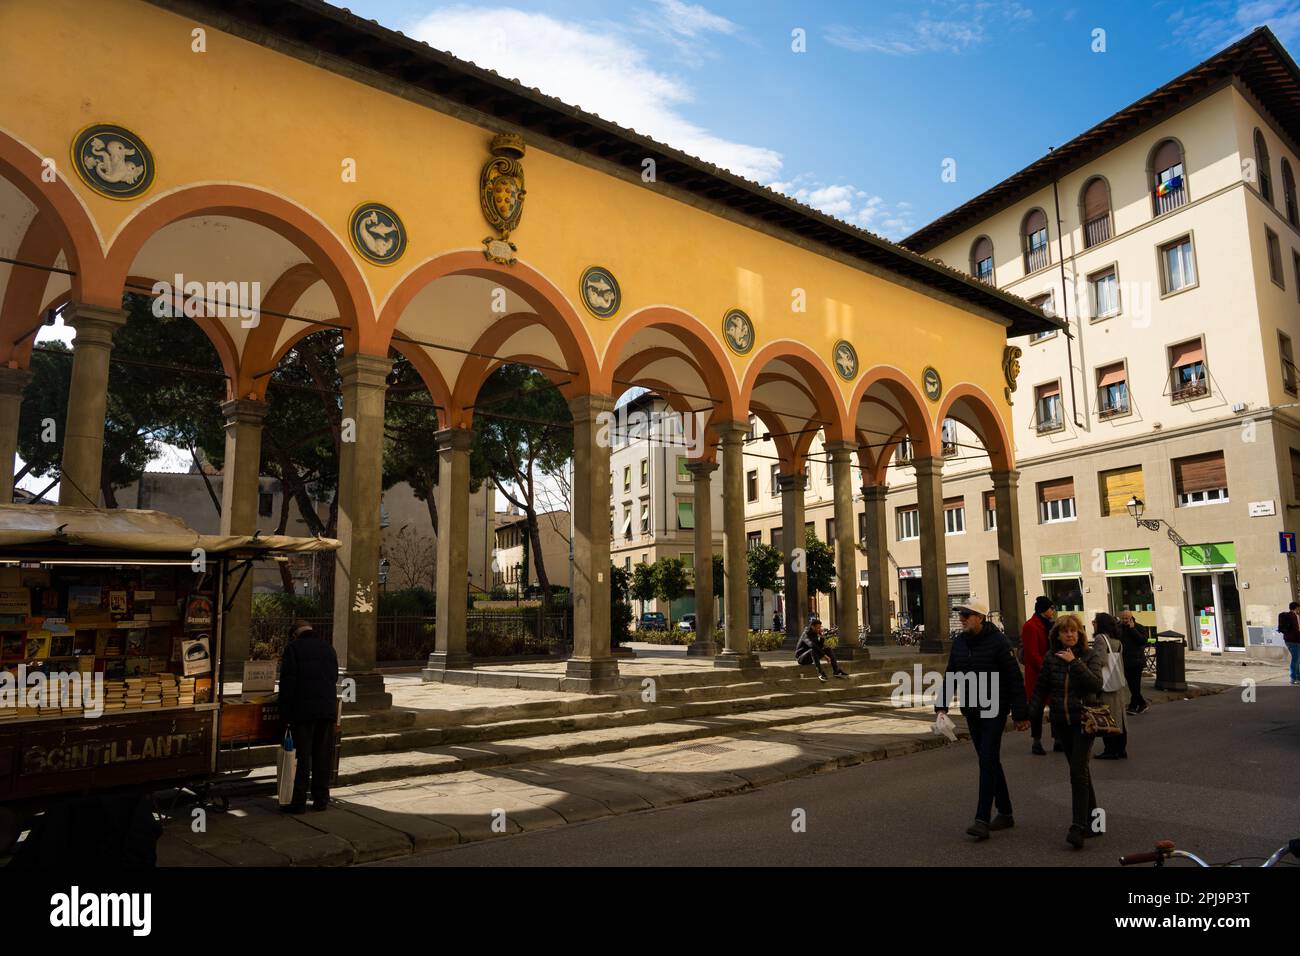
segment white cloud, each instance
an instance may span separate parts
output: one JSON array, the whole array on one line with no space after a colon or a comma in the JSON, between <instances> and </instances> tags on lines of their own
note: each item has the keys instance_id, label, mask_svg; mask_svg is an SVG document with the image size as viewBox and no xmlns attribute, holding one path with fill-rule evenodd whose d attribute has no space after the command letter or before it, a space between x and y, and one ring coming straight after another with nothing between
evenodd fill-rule
<instances>
[{"instance_id":1,"label":"white cloud","mask_svg":"<svg viewBox=\"0 0 1300 956\"><path fill-rule=\"evenodd\" d=\"M1242 37L1258 26L1268 25L1282 42L1288 46L1300 41L1300 0L1217 0L1211 4L1198 7L1191 11L1180 7L1167 18L1174 39L1196 51L1206 53L1215 51Z\"/></svg>"},{"instance_id":2,"label":"white cloud","mask_svg":"<svg viewBox=\"0 0 1300 956\"><path fill-rule=\"evenodd\" d=\"M772 183L771 188L837 219L895 240L910 233L915 228L912 221L911 204L904 201L889 203L882 197L850 184L841 183L829 184L823 183L810 176L801 176L792 181Z\"/></svg>"},{"instance_id":3,"label":"white cloud","mask_svg":"<svg viewBox=\"0 0 1300 956\"><path fill-rule=\"evenodd\" d=\"M764 183L776 177L781 167L781 154L773 149L730 141L687 119L680 109L692 100L692 91L684 81L652 67L645 51L618 33L511 8L474 8L458 6L436 10L416 23L409 33L416 38L562 100L748 178ZM664 28L679 36L696 36L705 31L720 32L727 21L714 17L702 8L672 1L660 5L671 13Z\"/></svg>"},{"instance_id":4,"label":"white cloud","mask_svg":"<svg viewBox=\"0 0 1300 956\"><path fill-rule=\"evenodd\" d=\"M912 11L892 18L892 24L887 27L862 30L839 24L827 28L823 35L826 42L851 52L880 53L891 55L914 55L928 53L959 54L986 41L992 33L1033 18L1033 10L1016 0L979 0L975 3L964 0L933 0L929 7L917 13Z\"/></svg>"}]
</instances>

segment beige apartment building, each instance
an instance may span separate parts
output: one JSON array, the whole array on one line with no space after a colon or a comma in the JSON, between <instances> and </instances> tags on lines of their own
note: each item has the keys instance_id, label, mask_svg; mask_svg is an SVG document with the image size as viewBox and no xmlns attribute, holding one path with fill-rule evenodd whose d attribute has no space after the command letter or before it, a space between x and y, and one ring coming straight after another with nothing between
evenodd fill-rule
<instances>
[{"instance_id":1,"label":"beige apartment building","mask_svg":"<svg viewBox=\"0 0 1300 956\"><path fill-rule=\"evenodd\" d=\"M539 583L536 558L531 545L527 543L528 531L526 515L514 513L496 515L495 544L492 561L492 585L516 595ZM554 510L538 513L537 520L543 566L552 586L570 587L570 555L572 535L572 519L569 511Z\"/></svg>"},{"instance_id":2,"label":"beige apartment building","mask_svg":"<svg viewBox=\"0 0 1300 956\"><path fill-rule=\"evenodd\" d=\"M694 476L688 467L690 444L698 435L690 421L676 414L659 394L647 391L617 406L611 437L611 562L630 571L638 564L654 562L663 557L676 557L684 561L693 584L696 562ZM710 481L712 554L722 554L722 481ZM635 611L661 611L673 622L696 609L693 589L669 608L659 601L650 601ZM714 606L720 615L723 602L717 601Z\"/></svg>"},{"instance_id":3,"label":"beige apartment building","mask_svg":"<svg viewBox=\"0 0 1300 956\"><path fill-rule=\"evenodd\" d=\"M1282 552L1281 532L1295 532L1300 501L1300 413L1293 348L1300 333L1300 209L1295 178L1300 158L1300 71L1269 30L1262 28L905 239L903 245L1039 304L1069 329L1010 341L1022 352L1012 395L1027 609L1037 593L1049 593L1060 607L1092 611L1131 609L1150 629L1183 633L1194 649L1271 654L1277 613L1296 597L1294 558ZM984 581L997 547L985 498L992 485L976 459L946 471L945 496L964 509L961 531L947 538L949 562L965 561L973 590L997 598ZM908 509L915 493L891 471L890 515L897 525L891 547L907 607Z\"/></svg>"}]
</instances>

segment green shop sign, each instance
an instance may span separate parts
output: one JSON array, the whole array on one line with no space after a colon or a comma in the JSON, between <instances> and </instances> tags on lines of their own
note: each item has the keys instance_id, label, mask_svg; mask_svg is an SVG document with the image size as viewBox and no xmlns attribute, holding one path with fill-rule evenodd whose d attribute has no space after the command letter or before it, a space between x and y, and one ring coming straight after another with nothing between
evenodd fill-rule
<instances>
[{"instance_id":1,"label":"green shop sign","mask_svg":"<svg viewBox=\"0 0 1300 956\"><path fill-rule=\"evenodd\" d=\"M1180 563L1183 568L1197 568L1231 566L1235 566L1237 562L1235 544L1229 542L1184 546L1180 548Z\"/></svg>"},{"instance_id":2,"label":"green shop sign","mask_svg":"<svg viewBox=\"0 0 1300 956\"><path fill-rule=\"evenodd\" d=\"M1151 555L1149 547L1117 551L1109 551L1105 553L1105 568L1107 572L1143 572L1151 570Z\"/></svg>"},{"instance_id":3,"label":"green shop sign","mask_svg":"<svg viewBox=\"0 0 1300 956\"><path fill-rule=\"evenodd\" d=\"M1078 576L1081 571L1081 557L1079 553L1066 553L1068 554L1044 555L1040 557L1040 571L1043 576Z\"/></svg>"}]
</instances>

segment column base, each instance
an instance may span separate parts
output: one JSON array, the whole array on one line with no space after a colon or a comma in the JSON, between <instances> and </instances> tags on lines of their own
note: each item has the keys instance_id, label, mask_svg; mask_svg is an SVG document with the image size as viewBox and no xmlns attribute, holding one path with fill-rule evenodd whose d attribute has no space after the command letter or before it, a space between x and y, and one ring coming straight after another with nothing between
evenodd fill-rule
<instances>
[{"instance_id":1,"label":"column base","mask_svg":"<svg viewBox=\"0 0 1300 956\"><path fill-rule=\"evenodd\" d=\"M687 646L687 657L713 657L717 655L719 648L716 642L711 640L697 639Z\"/></svg>"},{"instance_id":2,"label":"column base","mask_svg":"<svg viewBox=\"0 0 1300 956\"><path fill-rule=\"evenodd\" d=\"M599 693L617 690L622 686L617 661L613 658L574 658L567 660L565 677L561 681L560 690L581 693Z\"/></svg>"},{"instance_id":3,"label":"column base","mask_svg":"<svg viewBox=\"0 0 1300 956\"><path fill-rule=\"evenodd\" d=\"M615 658L624 658L633 659L637 657L635 650L626 647L618 646L613 646L610 651L611 656Z\"/></svg>"},{"instance_id":4,"label":"column base","mask_svg":"<svg viewBox=\"0 0 1300 956\"><path fill-rule=\"evenodd\" d=\"M947 652L951 641L938 638L932 638L928 637L923 637L919 645L919 653L924 654L934 654Z\"/></svg>"},{"instance_id":5,"label":"column base","mask_svg":"<svg viewBox=\"0 0 1300 956\"><path fill-rule=\"evenodd\" d=\"M422 680L426 682L441 680L447 670L467 670L473 668L473 658L466 652L435 652L430 654L426 665L421 672Z\"/></svg>"},{"instance_id":6,"label":"column base","mask_svg":"<svg viewBox=\"0 0 1300 956\"><path fill-rule=\"evenodd\" d=\"M781 650L794 651L797 645L800 635L797 633L793 635L787 632L781 644Z\"/></svg>"},{"instance_id":7,"label":"column base","mask_svg":"<svg viewBox=\"0 0 1300 956\"><path fill-rule=\"evenodd\" d=\"M858 659L869 659L870 655L868 650L858 644L855 644L850 646L842 645L837 646L834 650L837 660L844 661Z\"/></svg>"},{"instance_id":8,"label":"column base","mask_svg":"<svg viewBox=\"0 0 1300 956\"><path fill-rule=\"evenodd\" d=\"M383 675L373 672L366 673L345 673L341 675L340 681L355 681L355 701L350 702L345 700L343 707L344 712L372 711L392 709L392 695L386 692Z\"/></svg>"},{"instance_id":9,"label":"column base","mask_svg":"<svg viewBox=\"0 0 1300 956\"><path fill-rule=\"evenodd\" d=\"M751 652L739 653L730 650L724 649L714 659L714 667L719 668L748 670L753 669L761 669L761 662L757 655Z\"/></svg>"}]
</instances>

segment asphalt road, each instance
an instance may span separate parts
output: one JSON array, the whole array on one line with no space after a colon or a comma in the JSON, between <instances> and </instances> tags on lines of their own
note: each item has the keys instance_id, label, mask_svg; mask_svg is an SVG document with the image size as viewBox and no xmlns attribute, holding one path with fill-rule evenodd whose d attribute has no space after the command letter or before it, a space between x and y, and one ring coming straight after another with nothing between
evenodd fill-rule
<instances>
[{"instance_id":1,"label":"asphalt road","mask_svg":"<svg viewBox=\"0 0 1300 956\"><path fill-rule=\"evenodd\" d=\"M1267 854L1300 832L1300 687L1260 685L1257 703L1244 703L1239 692L1159 705L1131 722L1129 760L1092 763L1098 802L1107 814L1107 834L1075 852L1064 841L1070 813L1067 767L1062 755L1030 756L1028 734L1007 733L1002 754L1015 808L1016 827L978 844L963 834L975 810L976 758L968 742L933 751L789 781L742 794L494 840L395 860L393 866L718 865L1114 866L1119 853L1147 850L1157 839L1168 839L1215 862ZM806 832L792 832L794 811L805 811Z\"/></svg>"}]
</instances>

